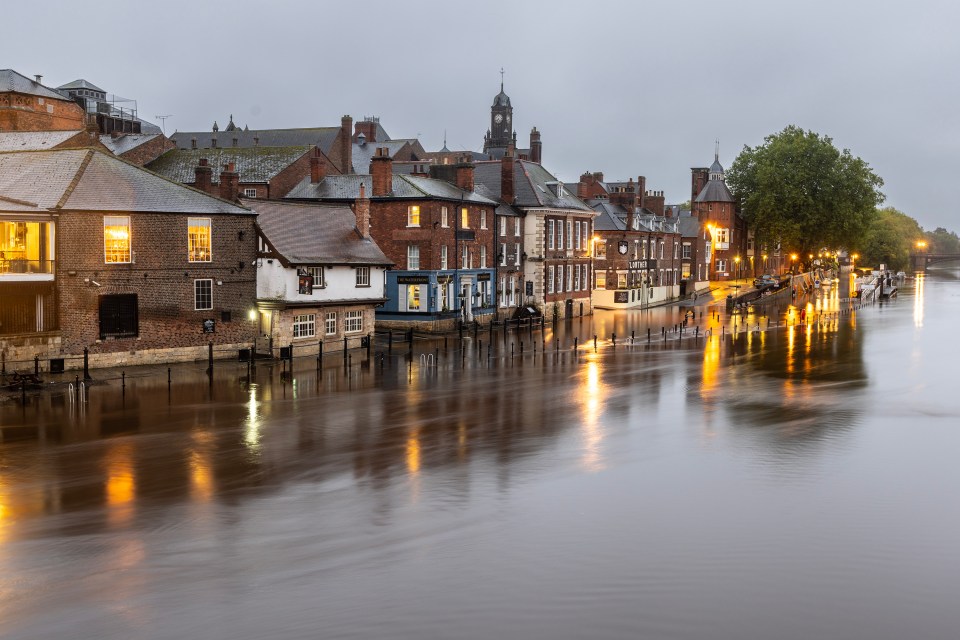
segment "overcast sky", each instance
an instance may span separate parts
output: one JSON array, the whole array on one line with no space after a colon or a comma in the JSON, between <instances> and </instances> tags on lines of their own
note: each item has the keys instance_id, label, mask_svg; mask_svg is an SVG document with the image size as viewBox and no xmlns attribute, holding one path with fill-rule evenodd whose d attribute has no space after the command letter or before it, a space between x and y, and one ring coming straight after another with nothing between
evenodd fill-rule
<instances>
[{"instance_id":1,"label":"overcast sky","mask_svg":"<svg viewBox=\"0 0 960 640\"><path fill-rule=\"evenodd\" d=\"M667 203L689 199L690 167L711 164L715 139L720 139L720 161L728 168L740 150L791 124L832 137L836 145L866 160L884 180L887 203L918 219L923 227L960 230L951 194L958 162L960 70L960 9L955 2L750 1L479 1L254 2L156 1L151 3L130 2L107 9L79 2L15 3L5 8L0 64L54 87L82 77L110 92L137 100L141 117L158 123L156 115L167 115L166 132L209 130L214 119L223 127L232 112L238 125L253 129L338 125L341 115L378 116L391 137L419 137L428 151L440 148L446 130L448 148L480 150L503 66L520 146L527 147L531 126L542 131L544 166L565 182L575 182L583 171L602 171L608 181L646 175L648 188L665 191Z\"/></svg>"}]
</instances>

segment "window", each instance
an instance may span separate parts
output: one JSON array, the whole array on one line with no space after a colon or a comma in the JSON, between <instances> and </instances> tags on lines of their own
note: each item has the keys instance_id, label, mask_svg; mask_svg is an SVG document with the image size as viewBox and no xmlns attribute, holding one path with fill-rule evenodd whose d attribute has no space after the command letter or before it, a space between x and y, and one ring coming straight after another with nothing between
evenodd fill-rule
<instances>
[{"instance_id":1,"label":"window","mask_svg":"<svg viewBox=\"0 0 960 640\"><path fill-rule=\"evenodd\" d=\"M567 249L573 249L574 245L573 222L572 220L567 220Z\"/></svg>"},{"instance_id":2,"label":"window","mask_svg":"<svg viewBox=\"0 0 960 640\"><path fill-rule=\"evenodd\" d=\"M716 262L716 270L719 274L726 271L726 261L722 259L718 259Z\"/></svg>"},{"instance_id":3,"label":"window","mask_svg":"<svg viewBox=\"0 0 960 640\"><path fill-rule=\"evenodd\" d=\"M120 295L104 295L99 297L99 339L104 339L108 337L136 337L138 333L138 307L136 294L124 294Z\"/></svg>"},{"instance_id":4,"label":"window","mask_svg":"<svg viewBox=\"0 0 960 640\"><path fill-rule=\"evenodd\" d=\"M520 243L515 243L514 248L515 265L518 266L521 264L522 255L521 251L521 247Z\"/></svg>"},{"instance_id":5,"label":"window","mask_svg":"<svg viewBox=\"0 0 960 640\"><path fill-rule=\"evenodd\" d=\"M552 265L548 267L547 288L547 294L553 294L555 290L555 267Z\"/></svg>"},{"instance_id":6,"label":"window","mask_svg":"<svg viewBox=\"0 0 960 640\"><path fill-rule=\"evenodd\" d=\"M500 265L507 265L507 253L506 255L507 245L503 243L500 247L500 255L499 253Z\"/></svg>"},{"instance_id":7,"label":"window","mask_svg":"<svg viewBox=\"0 0 960 640\"><path fill-rule=\"evenodd\" d=\"M445 228L449 227L448 214L448 208L445 206L441 206L441 226Z\"/></svg>"},{"instance_id":8,"label":"window","mask_svg":"<svg viewBox=\"0 0 960 640\"><path fill-rule=\"evenodd\" d=\"M461 210L461 227L466 229L470 228L469 221L469 213L468 208L464 207Z\"/></svg>"},{"instance_id":9,"label":"window","mask_svg":"<svg viewBox=\"0 0 960 640\"><path fill-rule=\"evenodd\" d=\"M448 269L448 248L445 244L440 247L440 269L444 270Z\"/></svg>"},{"instance_id":10,"label":"window","mask_svg":"<svg viewBox=\"0 0 960 640\"><path fill-rule=\"evenodd\" d=\"M370 287L370 267L365 266L355 268L355 275L356 287Z\"/></svg>"},{"instance_id":11,"label":"window","mask_svg":"<svg viewBox=\"0 0 960 640\"><path fill-rule=\"evenodd\" d=\"M501 277L499 283L499 287L500 287L498 296L499 300L499 306L503 307L506 306L506 281L505 277Z\"/></svg>"},{"instance_id":12,"label":"window","mask_svg":"<svg viewBox=\"0 0 960 640\"><path fill-rule=\"evenodd\" d=\"M677 260L679 253L679 246L674 240L673 245L673 259Z\"/></svg>"},{"instance_id":13,"label":"window","mask_svg":"<svg viewBox=\"0 0 960 640\"><path fill-rule=\"evenodd\" d=\"M104 216L104 247L106 263L131 263L131 257L130 216Z\"/></svg>"},{"instance_id":14,"label":"window","mask_svg":"<svg viewBox=\"0 0 960 640\"><path fill-rule=\"evenodd\" d=\"M506 218L502 217L500 219L500 236L506 236L507 221Z\"/></svg>"},{"instance_id":15,"label":"window","mask_svg":"<svg viewBox=\"0 0 960 640\"><path fill-rule=\"evenodd\" d=\"M329 336L330 335L335 335L337 331L337 312L327 312L325 316L325 334Z\"/></svg>"},{"instance_id":16,"label":"window","mask_svg":"<svg viewBox=\"0 0 960 640\"><path fill-rule=\"evenodd\" d=\"M255 188L245 188L244 191L244 196L248 198L256 198L257 196L257 192Z\"/></svg>"},{"instance_id":17,"label":"window","mask_svg":"<svg viewBox=\"0 0 960 640\"><path fill-rule=\"evenodd\" d=\"M481 245L480 250L480 261L479 268L486 268L487 254L487 249L485 245Z\"/></svg>"},{"instance_id":18,"label":"window","mask_svg":"<svg viewBox=\"0 0 960 640\"><path fill-rule=\"evenodd\" d=\"M481 208L480 213L480 228L483 229L487 229L486 210Z\"/></svg>"},{"instance_id":19,"label":"window","mask_svg":"<svg viewBox=\"0 0 960 640\"><path fill-rule=\"evenodd\" d=\"M585 251L589 245L589 221L582 221L582 247Z\"/></svg>"},{"instance_id":20,"label":"window","mask_svg":"<svg viewBox=\"0 0 960 640\"><path fill-rule=\"evenodd\" d=\"M195 310L209 310L213 308L212 299L212 279L198 279L194 281Z\"/></svg>"},{"instance_id":21,"label":"window","mask_svg":"<svg viewBox=\"0 0 960 640\"><path fill-rule=\"evenodd\" d=\"M581 265L577 264L575 267L575 274L573 290L577 291L581 290Z\"/></svg>"},{"instance_id":22,"label":"window","mask_svg":"<svg viewBox=\"0 0 960 640\"><path fill-rule=\"evenodd\" d=\"M581 223L579 220L575 222L575 249L580 250L581 248Z\"/></svg>"},{"instance_id":23,"label":"window","mask_svg":"<svg viewBox=\"0 0 960 640\"><path fill-rule=\"evenodd\" d=\"M462 250L461 261L461 269L465 269L469 268L470 256L469 250L467 246L463 246Z\"/></svg>"},{"instance_id":24,"label":"window","mask_svg":"<svg viewBox=\"0 0 960 640\"><path fill-rule=\"evenodd\" d=\"M420 267L419 260L420 254L418 245L408 245L407 252L407 270L418 270Z\"/></svg>"},{"instance_id":25,"label":"window","mask_svg":"<svg viewBox=\"0 0 960 640\"><path fill-rule=\"evenodd\" d=\"M516 218L514 224L514 235L518 238L521 234L521 222L520 218Z\"/></svg>"},{"instance_id":26,"label":"window","mask_svg":"<svg viewBox=\"0 0 960 640\"><path fill-rule=\"evenodd\" d=\"M596 284L597 289L606 289L606 271L598 271L600 272L595 272Z\"/></svg>"},{"instance_id":27,"label":"window","mask_svg":"<svg viewBox=\"0 0 960 640\"><path fill-rule=\"evenodd\" d=\"M692 252L692 248L690 243L684 243L682 249L682 257L685 259L690 259Z\"/></svg>"},{"instance_id":28,"label":"window","mask_svg":"<svg viewBox=\"0 0 960 640\"><path fill-rule=\"evenodd\" d=\"M564 250L564 220L557 220L557 250Z\"/></svg>"},{"instance_id":29,"label":"window","mask_svg":"<svg viewBox=\"0 0 960 640\"><path fill-rule=\"evenodd\" d=\"M293 329L293 338L306 338L315 336L315 314L304 314L294 316Z\"/></svg>"},{"instance_id":30,"label":"window","mask_svg":"<svg viewBox=\"0 0 960 640\"><path fill-rule=\"evenodd\" d=\"M509 295L508 301L510 306L514 306L516 304L517 284L516 278L512 275L509 279L508 297Z\"/></svg>"},{"instance_id":31,"label":"window","mask_svg":"<svg viewBox=\"0 0 960 640\"><path fill-rule=\"evenodd\" d=\"M407 226L420 226L420 207L416 205L408 206L408 215Z\"/></svg>"},{"instance_id":32,"label":"window","mask_svg":"<svg viewBox=\"0 0 960 640\"><path fill-rule=\"evenodd\" d=\"M623 272L617 272L617 289L623 289L627 288L627 274Z\"/></svg>"},{"instance_id":33,"label":"window","mask_svg":"<svg viewBox=\"0 0 960 640\"><path fill-rule=\"evenodd\" d=\"M547 236L547 243L548 249L555 249L555 221L550 219L547 223L548 227Z\"/></svg>"},{"instance_id":34,"label":"window","mask_svg":"<svg viewBox=\"0 0 960 640\"><path fill-rule=\"evenodd\" d=\"M682 277L685 278L689 278L691 275L691 267L690 263L683 263L682 268Z\"/></svg>"},{"instance_id":35,"label":"window","mask_svg":"<svg viewBox=\"0 0 960 640\"><path fill-rule=\"evenodd\" d=\"M557 276L556 291L561 294L564 290L564 269L563 265L557 265Z\"/></svg>"},{"instance_id":36,"label":"window","mask_svg":"<svg viewBox=\"0 0 960 640\"><path fill-rule=\"evenodd\" d=\"M325 287L324 272L324 267L320 266L306 267L306 269L309 275L311 275L313 279L313 288L321 288Z\"/></svg>"},{"instance_id":37,"label":"window","mask_svg":"<svg viewBox=\"0 0 960 640\"><path fill-rule=\"evenodd\" d=\"M211 219L207 218L188 218L188 262L211 262Z\"/></svg>"},{"instance_id":38,"label":"window","mask_svg":"<svg viewBox=\"0 0 960 640\"><path fill-rule=\"evenodd\" d=\"M605 259L606 255L606 249L607 249L605 241L602 238L595 243L595 257L602 259Z\"/></svg>"},{"instance_id":39,"label":"window","mask_svg":"<svg viewBox=\"0 0 960 640\"><path fill-rule=\"evenodd\" d=\"M403 285L401 289L405 288L406 289L404 298L406 311L421 311L421 285Z\"/></svg>"},{"instance_id":40,"label":"window","mask_svg":"<svg viewBox=\"0 0 960 640\"><path fill-rule=\"evenodd\" d=\"M573 291L573 279L574 271L572 266L568 266L567 270L567 274L566 291Z\"/></svg>"},{"instance_id":41,"label":"window","mask_svg":"<svg viewBox=\"0 0 960 640\"><path fill-rule=\"evenodd\" d=\"M344 315L344 333L351 333L358 332L363 330L363 314L362 310L357 310L353 311L347 311Z\"/></svg>"}]
</instances>

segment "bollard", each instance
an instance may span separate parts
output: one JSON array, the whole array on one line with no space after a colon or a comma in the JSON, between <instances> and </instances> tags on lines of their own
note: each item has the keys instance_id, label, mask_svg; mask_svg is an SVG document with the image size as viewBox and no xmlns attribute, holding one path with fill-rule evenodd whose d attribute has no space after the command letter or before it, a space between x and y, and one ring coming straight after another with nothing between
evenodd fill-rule
<instances>
[{"instance_id":1,"label":"bollard","mask_svg":"<svg viewBox=\"0 0 960 640\"><path fill-rule=\"evenodd\" d=\"M647 342L649 343L651 340L651 330L648 326L647 331Z\"/></svg>"},{"instance_id":2,"label":"bollard","mask_svg":"<svg viewBox=\"0 0 960 640\"><path fill-rule=\"evenodd\" d=\"M39 373L39 356L35 354L34 363L34 375L38 375Z\"/></svg>"},{"instance_id":3,"label":"bollard","mask_svg":"<svg viewBox=\"0 0 960 640\"><path fill-rule=\"evenodd\" d=\"M122 372L121 375L122 385L122 389L125 389L125 372Z\"/></svg>"},{"instance_id":4,"label":"bollard","mask_svg":"<svg viewBox=\"0 0 960 640\"><path fill-rule=\"evenodd\" d=\"M367 335L366 356L369 361L371 349L371 344L373 340L373 334L371 333Z\"/></svg>"},{"instance_id":5,"label":"bollard","mask_svg":"<svg viewBox=\"0 0 960 640\"><path fill-rule=\"evenodd\" d=\"M614 333L612 333L612 344L615 348L616 344L616 334Z\"/></svg>"},{"instance_id":6,"label":"bollard","mask_svg":"<svg viewBox=\"0 0 960 640\"><path fill-rule=\"evenodd\" d=\"M479 359L481 352L482 354L482 339L478 339L477 342L477 349L478 357Z\"/></svg>"},{"instance_id":7,"label":"bollard","mask_svg":"<svg viewBox=\"0 0 960 640\"><path fill-rule=\"evenodd\" d=\"M593 339L595 352L597 349L597 335L595 334Z\"/></svg>"},{"instance_id":8,"label":"bollard","mask_svg":"<svg viewBox=\"0 0 960 640\"><path fill-rule=\"evenodd\" d=\"M578 336L575 336L574 339L574 351L576 352L578 349Z\"/></svg>"},{"instance_id":9,"label":"bollard","mask_svg":"<svg viewBox=\"0 0 960 640\"><path fill-rule=\"evenodd\" d=\"M88 348L84 346L83 355L83 361L84 381L91 379L89 372L89 355Z\"/></svg>"},{"instance_id":10,"label":"bollard","mask_svg":"<svg viewBox=\"0 0 960 640\"><path fill-rule=\"evenodd\" d=\"M168 391L169 391L171 384L171 369L169 366L167 371L168 375Z\"/></svg>"},{"instance_id":11,"label":"bollard","mask_svg":"<svg viewBox=\"0 0 960 640\"><path fill-rule=\"evenodd\" d=\"M212 381L213 371L213 343L211 340L208 344L208 374Z\"/></svg>"},{"instance_id":12,"label":"bollard","mask_svg":"<svg viewBox=\"0 0 960 640\"><path fill-rule=\"evenodd\" d=\"M635 339L635 331L633 330L631 330L631 335L630 340L631 344L633 344Z\"/></svg>"},{"instance_id":13,"label":"bollard","mask_svg":"<svg viewBox=\"0 0 960 640\"><path fill-rule=\"evenodd\" d=\"M524 343L525 342L521 341L519 343L519 348L521 356L523 355L524 351Z\"/></svg>"},{"instance_id":14,"label":"bollard","mask_svg":"<svg viewBox=\"0 0 960 640\"><path fill-rule=\"evenodd\" d=\"M318 346L317 365L318 370L320 370L322 365L323 351L324 345L321 341Z\"/></svg>"},{"instance_id":15,"label":"bollard","mask_svg":"<svg viewBox=\"0 0 960 640\"><path fill-rule=\"evenodd\" d=\"M392 334L392 329L388 331L388 353L392 354L392 341L393 343ZM446 343L445 346L446 348Z\"/></svg>"},{"instance_id":16,"label":"bollard","mask_svg":"<svg viewBox=\"0 0 960 640\"><path fill-rule=\"evenodd\" d=\"M515 357L514 356L514 344L515 343L511 342L511 358Z\"/></svg>"}]
</instances>

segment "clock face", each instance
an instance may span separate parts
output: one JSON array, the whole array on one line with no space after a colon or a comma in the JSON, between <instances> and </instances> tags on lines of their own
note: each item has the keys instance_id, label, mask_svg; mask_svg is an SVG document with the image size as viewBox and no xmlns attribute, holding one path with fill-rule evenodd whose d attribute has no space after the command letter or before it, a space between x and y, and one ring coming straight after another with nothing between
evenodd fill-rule
<instances>
[{"instance_id":1,"label":"clock face","mask_svg":"<svg viewBox=\"0 0 960 640\"><path fill-rule=\"evenodd\" d=\"M502 114L496 114L494 118L495 122L499 124L500 123L503 121L503 117Z\"/></svg>"}]
</instances>

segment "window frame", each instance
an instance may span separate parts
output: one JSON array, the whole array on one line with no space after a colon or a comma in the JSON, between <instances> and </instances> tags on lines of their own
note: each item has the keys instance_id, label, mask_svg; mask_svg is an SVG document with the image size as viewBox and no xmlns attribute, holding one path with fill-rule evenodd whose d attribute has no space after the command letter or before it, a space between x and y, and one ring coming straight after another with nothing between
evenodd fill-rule
<instances>
[{"instance_id":1,"label":"window frame","mask_svg":"<svg viewBox=\"0 0 960 640\"><path fill-rule=\"evenodd\" d=\"M131 216L122 216L104 215L103 220L103 232L104 264L131 264L133 252L132 249L132 223ZM110 259L111 252L115 253L119 252L117 248L110 249L108 246L108 228L114 229L122 227L126 228L126 238L114 240L115 246L125 240L126 245L125 252L125 259ZM108 220L114 222L114 224L108 224ZM126 221L121 224L120 221Z\"/></svg>"},{"instance_id":2,"label":"window frame","mask_svg":"<svg viewBox=\"0 0 960 640\"><path fill-rule=\"evenodd\" d=\"M213 278L200 278L198 279L194 279L194 311L208 311L213 310ZM202 293L201 290L201 283L208 283L207 286L209 289L209 306L203 307L200 306Z\"/></svg>"},{"instance_id":3,"label":"window frame","mask_svg":"<svg viewBox=\"0 0 960 640\"><path fill-rule=\"evenodd\" d=\"M407 212L407 227L421 227L421 211L419 205L408 205Z\"/></svg>"},{"instance_id":4,"label":"window frame","mask_svg":"<svg viewBox=\"0 0 960 640\"><path fill-rule=\"evenodd\" d=\"M407 244L407 270L420 270L420 247L416 244Z\"/></svg>"},{"instance_id":5,"label":"window frame","mask_svg":"<svg viewBox=\"0 0 960 640\"><path fill-rule=\"evenodd\" d=\"M363 332L363 310L350 310L344 312L344 334ZM355 328L351 328L354 322L356 322Z\"/></svg>"},{"instance_id":6,"label":"window frame","mask_svg":"<svg viewBox=\"0 0 960 640\"><path fill-rule=\"evenodd\" d=\"M293 339L311 338L316 336L316 314L310 313L293 315L292 334Z\"/></svg>"},{"instance_id":7,"label":"window frame","mask_svg":"<svg viewBox=\"0 0 960 640\"><path fill-rule=\"evenodd\" d=\"M355 273L355 288L370 287L371 278L370 267L368 266L358 266L354 267Z\"/></svg>"},{"instance_id":8,"label":"window frame","mask_svg":"<svg viewBox=\"0 0 960 640\"><path fill-rule=\"evenodd\" d=\"M333 311L326 311L324 319L324 331L326 336L337 335L337 312ZM331 322L332 324L332 331L331 328Z\"/></svg>"},{"instance_id":9,"label":"window frame","mask_svg":"<svg viewBox=\"0 0 960 640\"><path fill-rule=\"evenodd\" d=\"M313 288L326 288L325 269L323 266L310 266L305 268L313 278Z\"/></svg>"}]
</instances>

